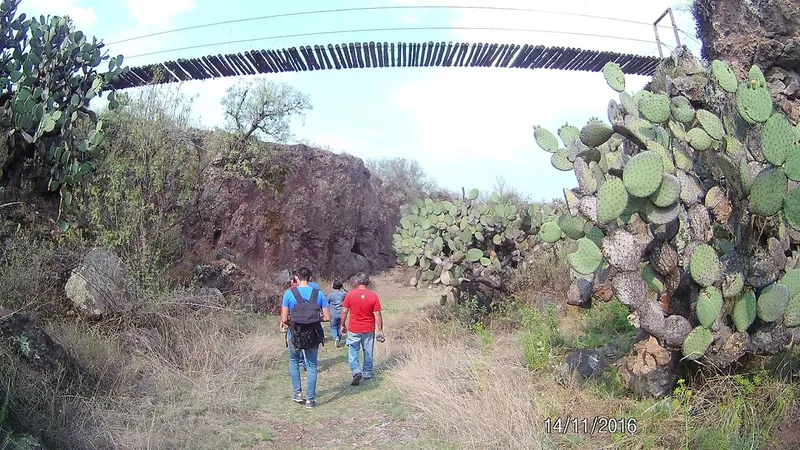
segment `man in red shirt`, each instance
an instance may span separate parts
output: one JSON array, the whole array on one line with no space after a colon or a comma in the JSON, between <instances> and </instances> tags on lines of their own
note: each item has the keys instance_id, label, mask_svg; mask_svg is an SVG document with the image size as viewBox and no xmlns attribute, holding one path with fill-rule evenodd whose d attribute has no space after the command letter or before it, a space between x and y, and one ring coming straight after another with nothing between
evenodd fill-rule
<instances>
[{"instance_id":1,"label":"man in red shirt","mask_svg":"<svg viewBox=\"0 0 800 450\"><path fill-rule=\"evenodd\" d=\"M375 292L367 288L370 282L369 276L363 272L356 274L356 288L348 292L342 304L341 321L341 334L344 335L347 331L348 358L351 371L353 377L351 385L358 385L362 378L368 381L373 375L373 357L374 343L376 336L379 341L384 340L380 300ZM363 364L359 364L359 350L363 350ZM346 322L350 319L349 326Z\"/></svg>"}]
</instances>

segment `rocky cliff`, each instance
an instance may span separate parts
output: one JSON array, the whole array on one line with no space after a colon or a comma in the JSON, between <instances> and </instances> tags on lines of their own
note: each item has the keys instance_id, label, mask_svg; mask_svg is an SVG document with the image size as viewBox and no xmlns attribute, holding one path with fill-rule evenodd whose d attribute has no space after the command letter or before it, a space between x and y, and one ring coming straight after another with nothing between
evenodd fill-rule
<instances>
[{"instance_id":1,"label":"rocky cliff","mask_svg":"<svg viewBox=\"0 0 800 450\"><path fill-rule=\"evenodd\" d=\"M209 259L228 259L252 273L267 274L308 265L318 277L349 277L360 271L376 272L394 265L396 259L392 247L392 236L398 217L398 208L383 199L380 180L372 177L361 159L348 155L338 154L301 145L258 144L269 157L265 167L247 166L244 176L240 166L235 171L225 167L231 162L223 160L217 162L209 177L209 191L219 205L214 212L191 224L186 230L195 253Z\"/></svg>"},{"instance_id":2,"label":"rocky cliff","mask_svg":"<svg viewBox=\"0 0 800 450\"><path fill-rule=\"evenodd\" d=\"M800 122L800 41L800 3L796 0L694 0L693 10L697 23L698 35L703 41L702 55L706 60L721 59L729 61L741 80L752 64L758 65L765 74L775 101L794 123Z\"/></svg>"}]
</instances>

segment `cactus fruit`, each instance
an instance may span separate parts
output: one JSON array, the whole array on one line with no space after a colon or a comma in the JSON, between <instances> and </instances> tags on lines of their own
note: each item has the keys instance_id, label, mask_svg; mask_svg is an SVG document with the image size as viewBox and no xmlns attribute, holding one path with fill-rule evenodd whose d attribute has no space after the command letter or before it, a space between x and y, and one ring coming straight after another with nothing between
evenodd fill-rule
<instances>
[{"instance_id":1,"label":"cactus fruit","mask_svg":"<svg viewBox=\"0 0 800 450\"><path fill-rule=\"evenodd\" d=\"M638 103L639 110L643 117L649 121L655 123L664 123L668 121L671 113L670 104L670 98L664 94L660 93L651 93L647 91L639 91L644 93L641 97Z\"/></svg>"},{"instance_id":2,"label":"cactus fruit","mask_svg":"<svg viewBox=\"0 0 800 450\"><path fill-rule=\"evenodd\" d=\"M728 63L718 60L713 60L711 65L712 69L712 73L717 82L722 89L730 93L736 93L738 86L738 81L735 74Z\"/></svg>"},{"instance_id":3,"label":"cactus fruit","mask_svg":"<svg viewBox=\"0 0 800 450\"><path fill-rule=\"evenodd\" d=\"M625 210L628 204L628 193L622 180L618 177L610 176L599 190L597 197L597 218L599 223L604 224L616 220Z\"/></svg>"},{"instance_id":4,"label":"cactus fruit","mask_svg":"<svg viewBox=\"0 0 800 450\"><path fill-rule=\"evenodd\" d=\"M593 117L580 131L580 141L585 145L589 147L598 147L608 141L614 132L607 124Z\"/></svg>"},{"instance_id":5,"label":"cactus fruit","mask_svg":"<svg viewBox=\"0 0 800 450\"><path fill-rule=\"evenodd\" d=\"M670 206L679 200L681 187L678 179L673 175L666 173L663 176L662 182L658 188L649 198L655 206L662 207Z\"/></svg>"},{"instance_id":6,"label":"cactus fruit","mask_svg":"<svg viewBox=\"0 0 800 450\"><path fill-rule=\"evenodd\" d=\"M661 157L658 153L648 151L638 154L629 160L623 172L623 180L626 190L632 195L636 197L648 197L656 191L661 183L664 172L664 166Z\"/></svg>"},{"instance_id":7,"label":"cactus fruit","mask_svg":"<svg viewBox=\"0 0 800 450\"><path fill-rule=\"evenodd\" d=\"M554 135L547 129L537 125L533 127L534 131L534 137L537 144L544 150L548 152L552 153L557 151L559 147L558 141Z\"/></svg>"},{"instance_id":8,"label":"cactus fruit","mask_svg":"<svg viewBox=\"0 0 800 450\"><path fill-rule=\"evenodd\" d=\"M790 300L789 290L787 286L779 283L773 283L763 289L758 297L757 304L757 316L766 322L774 322L778 320L782 317L786 310Z\"/></svg>"},{"instance_id":9,"label":"cactus fruit","mask_svg":"<svg viewBox=\"0 0 800 450\"><path fill-rule=\"evenodd\" d=\"M793 229L800 230L800 188L796 187L784 197L783 208L783 212L787 222Z\"/></svg>"},{"instance_id":10,"label":"cactus fruit","mask_svg":"<svg viewBox=\"0 0 800 450\"><path fill-rule=\"evenodd\" d=\"M694 249L691 255L689 267L692 279L700 285L706 287L713 285L720 277L721 273L721 268L719 260L716 253L712 247L707 244L701 244Z\"/></svg>"},{"instance_id":11,"label":"cactus fruit","mask_svg":"<svg viewBox=\"0 0 800 450\"><path fill-rule=\"evenodd\" d=\"M736 94L737 98L737 109L741 117L750 124L758 123L762 123L768 120L773 110L773 104L771 94L767 88L758 86L753 87L749 84L742 83L739 87Z\"/></svg>"},{"instance_id":12,"label":"cactus fruit","mask_svg":"<svg viewBox=\"0 0 800 450\"><path fill-rule=\"evenodd\" d=\"M755 295L752 291L746 291L735 304L731 315L735 326L738 332L745 332L755 320L757 315L756 308L757 303Z\"/></svg>"},{"instance_id":13,"label":"cactus fruit","mask_svg":"<svg viewBox=\"0 0 800 450\"><path fill-rule=\"evenodd\" d=\"M557 131L558 134L565 146L567 146L571 143L578 140L580 135L580 130L576 127L572 126L568 124L563 124Z\"/></svg>"},{"instance_id":14,"label":"cactus fruit","mask_svg":"<svg viewBox=\"0 0 800 450\"><path fill-rule=\"evenodd\" d=\"M700 291L696 307L696 312L701 325L707 328L710 328L720 315L722 309L723 301L722 293L715 286L709 286Z\"/></svg>"},{"instance_id":15,"label":"cactus fruit","mask_svg":"<svg viewBox=\"0 0 800 450\"><path fill-rule=\"evenodd\" d=\"M713 342L714 338L711 332L706 327L698 326L691 331L682 344L682 353L687 360L696 360L703 356L709 347Z\"/></svg>"},{"instance_id":16,"label":"cactus fruit","mask_svg":"<svg viewBox=\"0 0 800 450\"><path fill-rule=\"evenodd\" d=\"M767 120L762 129L761 136L761 150L764 157L769 163L775 166L783 165L786 160L788 150L793 147L793 131L791 125L784 115L780 114L774 114Z\"/></svg>"},{"instance_id":17,"label":"cactus fruit","mask_svg":"<svg viewBox=\"0 0 800 450\"><path fill-rule=\"evenodd\" d=\"M686 136L688 140L690 145L695 149L699 151L704 151L709 149L713 145L713 141L711 137L704 129L700 128L693 128L687 132Z\"/></svg>"},{"instance_id":18,"label":"cactus fruit","mask_svg":"<svg viewBox=\"0 0 800 450\"><path fill-rule=\"evenodd\" d=\"M722 122L715 114L703 109L696 110L696 117L700 125L706 132L709 136L715 140L720 141L725 137L725 131Z\"/></svg>"},{"instance_id":19,"label":"cactus fruit","mask_svg":"<svg viewBox=\"0 0 800 450\"><path fill-rule=\"evenodd\" d=\"M550 243L554 243L558 241L561 237L562 231L556 222L544 222L540 228L539 233L539 237L545 242Z\"/></svg>"},{"instance_id":20,"label":"cactus fruit","mask_svg":"<svg viewBox=\"0 0 800 450\"><path fill-rule=\"evenodd\" d=\"M551 163L553 167L561 171L569 171L573 169L573 165L567 157L567 153L565 149L559 149L551 155Z\"/></svg>"},{"instance_id":21,"label":"cactus fruit","mask_svg":"<svg viewBox=\"0 0 800 450\"><path fill-rule=\"evenodd\" d=\"M591 240L585 237L577 240L579 246L578 250L568 255L568 260L572 269L580 274L585 275L591 274L600 268L603 259L599 247Z\"/></svg>"},{"instance_id":22,"label":"cactus fruit","mask_svg":"<svg viewBox=\"0 0 800 450\"><path fill-rule=\"evenodd\" d=\"M771 216L777 213L783 205L788 187L788 180L782 167L768 167L757 175L750 190L749 199L752 214L764 216Z\"/></svg>"},{"instance_id":23,"label":"cactus fruit","mask_svg":"<svg viewBox=\"0 0 800 450\"><path fill-rule=\"evenodd\" d=\"M756 86L761 87L766 87L766 80L760 68L756 65L752 65L748 73L748 79L751 83L755 83Z\"/></svg>"},{"instance_id":24,"label":"cactus fruit","mask_svg":"<svg viewBox=\"0 0 800 450\"><path fill-rule=\"evenodd\" d=\"M616 62L610 61L603 66L602 71L604 77L608 85L614 90L618 92L621 92L625 90L625 76L620 66Z\"/></svg>"}]
</instances>

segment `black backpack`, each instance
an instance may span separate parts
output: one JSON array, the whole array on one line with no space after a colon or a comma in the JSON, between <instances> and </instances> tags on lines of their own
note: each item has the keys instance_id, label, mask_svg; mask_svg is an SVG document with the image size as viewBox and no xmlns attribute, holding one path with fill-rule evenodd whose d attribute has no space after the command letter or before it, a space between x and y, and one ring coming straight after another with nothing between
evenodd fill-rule
<instances>
[{"instance_id":1,"label":"black backpack","mask_svg":"<svg viewBox=\"0 0 800 450\"><path fill-rule=\"evenodd\" d=\"M292 287L291 291L297 302L291 312L291 322L292 344L299 349L306 349L315 348L320 344L324 344L324 334L321 317L321 309L317 303L319 291L313 288L310 300L303 299L297 287Z\"/></svg>"}]
</instances>

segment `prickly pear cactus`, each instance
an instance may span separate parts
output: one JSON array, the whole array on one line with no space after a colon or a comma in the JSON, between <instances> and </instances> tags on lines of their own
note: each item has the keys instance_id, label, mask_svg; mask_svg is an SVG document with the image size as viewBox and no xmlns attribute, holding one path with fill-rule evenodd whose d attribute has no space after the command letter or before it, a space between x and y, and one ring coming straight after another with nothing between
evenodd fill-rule
<instances>
[{"instance_id":1,"label":"prickly pear cactus","mask_svg":"<svg viewBox=\"0 0 800 450\"><path fill-rule=\"evenodd\" d=\"M753 66L746 80L739 80L726 62L714 60L703 73L695 70L703 65L683 48L660 71L648 91L624 92L625 83L613 62L602 71L611 88L619 92L620 102L610 101L607 124L593 118L581 131L578 142L565 143L564 156L571 162L580 186L564 191L570 215L582 218L597 234L580 238L579 248L568 257L573 269L573 288L584 293L580 306L591 306L592 300L607 300L609 279L615 296L632 311L631 323L655 337L664 348L682 352L685 359L703 361L722 367L732 364L747 353L772 354L800 337L800 269L794 269L800 252L800 131L774 105L761 69ZM698 87L685 90L671 80L680 77ZM588 167L594 162L601 174L590 178ZM550 151L557 146L550 140L541 148Z\"/></svg>"},{"instance_id":2,"label":"prickly pear cactus","mask_svg":"<svg viewBox=\"0 0 800 450\"><path fill-rule=\"evenodd\" d=\"M455 201L438 201L430 199L419 199L404 209L394 237L394 248L401 263L418 269L412 282L416 286L441 285L444 302L450 295L458 302L471 284L480 283L502 290L504 276L508 267L517 265L527 253L535 248L548 248L563 238L584 239L585 254L578 266L590 274L602 259L593 242L585 237L586 221L578 217L560 216L560 205L533 205L522 209L494 192L486 202L479 200L480 191L473 189ZM558 143L554 135L541 128L536 134L541 145L557 147ZM571 139L577 139L577 129Z\"/></svg>"},{"instance_id":3,"label":"prickly pear cactus","mask_svg":"<svg viewBox=\"0 0 800 450\"><path fill-rule=\"evenodd\" d=\"M51 191L60 193L62 211L72 206L72 189L94 170L92 161L104 139L102 123L88 107L90 99L98 96L128 68L122 68L122 56L110 58L102 51L103 44L75 29L69 17L52 16L28 17L24 14L17 14L18 0L1 0L0 5L0 26L3 38L3 63L0 67L0 124L6 149L0 151L0 184L19 185L22 179L33 184L41 182ZM85 136L73 127L84 117L88 117L94 126ZM119 105L112 90L107 96L110 110ZM100 72L100 65L108 59L108 71ZM68 224L62 221L58 224L65 230Z\"/></svg>"}]
</instances>

